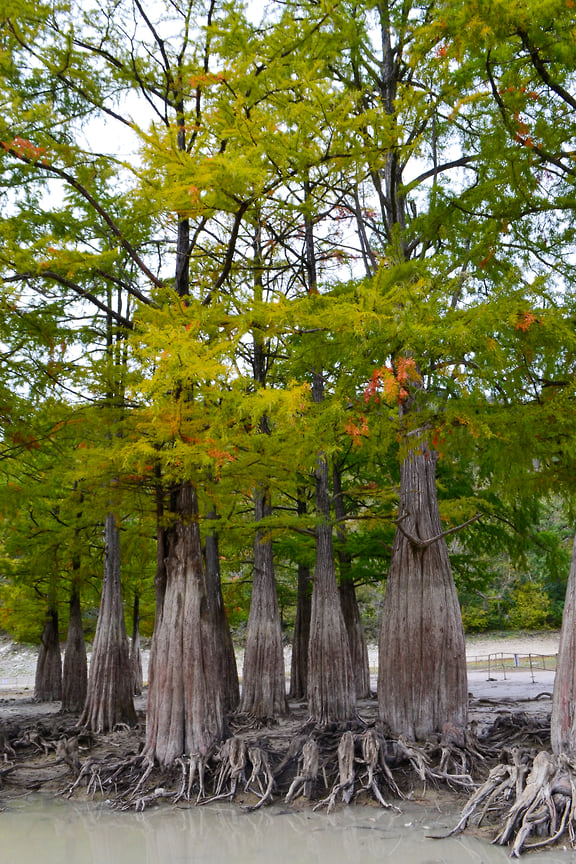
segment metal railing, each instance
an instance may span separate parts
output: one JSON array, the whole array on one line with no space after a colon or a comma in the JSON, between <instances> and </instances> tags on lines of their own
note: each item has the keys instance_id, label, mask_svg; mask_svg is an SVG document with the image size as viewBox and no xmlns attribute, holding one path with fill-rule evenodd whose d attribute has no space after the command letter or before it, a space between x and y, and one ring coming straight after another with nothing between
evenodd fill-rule
<instances>
[{"instance_id":1,"label":"metal railing","mask_svg":"<svg viewBox=\"0 0 576 864\"><path fill-rule=\"evenodd\" d=\"M27 690L28 689L33 690L34 686L34 679L29 676L22 676L12 677L0 676L0 692L5 691Z\"/></svg>"},{"instance_id":2,"label":"metal railing","mask_svg":"<svg viewBox=\"0 0 576 864\"><path fill-rule=\"evenodd\" d=\"M488 680L496 680L493 675L501 675L505 681L508 676L519 670L529 671L533 682L535 681L535 671L546 671L555 672L557 664L557 654L547 654L531 653L525 654L497 652L490 654L467 658L467 666L469 671L486 672Z\"/></svg>"}]
</instances>

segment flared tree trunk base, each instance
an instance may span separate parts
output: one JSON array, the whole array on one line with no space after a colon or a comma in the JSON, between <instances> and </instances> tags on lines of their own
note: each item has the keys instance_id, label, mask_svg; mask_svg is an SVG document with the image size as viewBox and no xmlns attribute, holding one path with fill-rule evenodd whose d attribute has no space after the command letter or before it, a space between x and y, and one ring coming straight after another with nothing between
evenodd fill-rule
<instances>
[{"instance_id":1,"label":"flared tree trunk base","mask_svg":"<svg viewBox=\"0 0 576 864\"><path fill-rule=\"evenodd\" d=\"M86 701L79 724L95 732L105 732L113 729L120 724L134 726L137 720L133 700L133 685L129 655L129 648L122 604L120 573L120 554L119 531L114 514L109 514L106 519L105 534L106 539L104 580L97 626L93 647Z\"/></svg>"},{"instance_id":2,"label":"flared tree trunk base","mask_svg":"<svg viewBox=\"0 0 576 864\"><path fill-rule=\"evenodd\" d=\"M308 658L308 681L307 685L308 705L311 720L320 726L352 720L356 714L356 692L348 639L336 579L331 514L328 463L325 455L319 454L316 471L316 509L320 520L316 530L316 557L312 598Z\"/></svg>"},{"instance_id":3,"label":"flared tree trunk base","mask_svg":"<svg viewBox=\"0 0 576 864\"><path fill-rule=\"evenodd\" d=\"M551 721L551 740L553 752L567 754L576 758L576 538L575 538L565 600L558 653L558 663L555 677Z\"/></svg>"},{"instance_id":4,"label":"flared tree trunk base","mask_svg":"<svg viewBox=\"0 0 576 864\"><path fill-rule=\"evenodd\" d=\"M36 701L56 701L62 699L62 665L59 640L58 617L56 610L49 610L41 639L41 643L36 668L34 697Z\"/></svg>"},{"instance_id":5,"label":"flared tree trunk base","mask_svg":"<svg viewBox=\"0 0 576 864\"><path fill-rule=\"evenodd\" d=\"M487 780L471 797L463 809L460 821L450 834L459 833L465 829L469 821L477 818L481 821L487 811L497 815L499 830L493 842L498 845L509 845L511 857L519 857L523 852L569 841L573 847L576 837L576 545L575 541L567 587L554 688L550 728L553 754L543 750L534 755L514 749L511 758L493 768Z\"/></svg>"},{"instance_id":6,"label":"flared tree trunk base","mask_svg":"<svg viewBox=\"0 0 576 864\"><path fill-rule=\"evenodd\" d=\"M379 650L378 699L381 719L392 734L417 741L453 730L453 734L463 733L467 723L468 700L465 643L460 610L438 507L435 480L436 454L425 450L408 454L401 467L400 511L385 596Z\"/></svg>"},{"instance_id":7,"label":"flared tree trunk base","mask_svg":"<svg viewBox=\"0 0 576 864\"><path fill-rule=\"evenodd\" d=\"M113 798L115 808L141 810L162 800L173 805L183 801L204 805L217 800L236 801L245 809L256 809L272 802L290 804L306 799L313 807L333 809L336 805L374 802L385 808L402 807L402 802L430 785L471 790L475 784L466 772L470 763L465 749L452 745L438 746L410 744L404 740L385 737L379 729L364 719L311 730L305 707L294 705L290 719L270 724L264 730L256 720L250 728L243 714L231 719L232 724L237 723L236 731L221 744L203 755L196 753L182 754L169 771L153 763L143 752L135 757L134 742L127 731L114 735L111 748L105 748L105 736L99 736L94 750L79 765L80 775L70 781L70 790L81 788L83 794L100 794ZM368 712L373 715L375 708L372 703Z\"/></svg>"},{"instance_id":8,"label":"flared tree trunk base","mask_svg":"<svg viewBox=\"0 0 576 864\"><path fill-rule=\"evenodd\" d=\"M267 719L286 714L288 709L281 625L275 578L272 542L258 530L254 544L254 574L244 658L242 695L240 704L242 711L260 719ZM271 513L271 509L265 493L258 491L255 496L255 518L257 522Z\"/></svg>"},{"instance_id":9,"label":"flared tree trunk base","mask_svg":"<svg viewBox=\"0 0 576 864\"><path fill-rule=\"evenodd\" d=\"M87 681L88 677L85 639L82 624L80 597L78 591L74 589L70 600L70 613L66 648L64 657L62 693L62 710L66 712L80 713L84 707L87 691Z\"/></svg>"},{"instance_id":10,"label":"flared tree trunk base","mask_svg":"<svg viewBox=\"0 0 576 864\"><path fill-rule=\"evenodd\" d=\"M165 585L161 607L157 612L149 670L147 732L144 755L151 763L156 762L163 766L172 764L183 756L204 758L214 745L223 739L225 720L222 688L219 679L219 666L212 661L216 651L214 630L209 614L195 491L191 484L183 483L177 491L172 524L165 530Z\"/></svg>"},{"instance_id":11,"label":"flared tree trunk base","mask_svg":"<svg viewBox=\"0 0 576 864\"><path fill-rule=\"evenodd\" d=\"M330 525L320 525L317 529L317 559L312 602L308 659L308 706L311 720L321 726L331 723L351 721L356 715L356 693L347 633L342 612L335 573L331 529Z\"/></svg>"},{"instance_id":12,"label":"flared tree trunk base","mask_svg":"<svg viewBox=\"0 0 576 864\"><path fill-rule=\"evenodd\" d=\"M235 653L229 624L226 613L222 592L219 556L218 535L214 532L207 535L205 543L206 577L206 583L208 610L211 620L214 633L215 654L214 661L219 667L219 679L222 687L224 707L226 712L231 712L237 709L240 699L239 681ZM210 514L209 518L215 518L215 514Z\"/></svg>"}]
</instances>

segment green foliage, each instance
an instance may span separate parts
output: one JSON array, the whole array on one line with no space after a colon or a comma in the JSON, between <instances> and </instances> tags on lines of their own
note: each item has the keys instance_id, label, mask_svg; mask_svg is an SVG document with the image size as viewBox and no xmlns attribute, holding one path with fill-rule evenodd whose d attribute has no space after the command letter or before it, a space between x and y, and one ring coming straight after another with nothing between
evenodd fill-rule
<instances>
[{"instance_id":1,"label":"green foliage","mask_svg":"<svg viewBox=\"0 0 576 864\"><path fill-rule=\"evenodd\" d=\"M490 620L488 610L474 606L463 606L461 611L462 613L462 620L465 633L473 633L484 632L490 629Z\"/></svg>"},{"instance_id":2,"label":"green foliage","mask_svg":"<svg viewBox=\"0 0 576 864\"><path fill-rule=\"evenodd\" d=\"M236 575L222 581L222 590L226 612L231 629L237 632L242 632L246 625L248 620L251 594L251 582L248 578L244 579L240 575Z\"/></svg>"},{"instance_id":3,"label":"green foliage","mask_svg":"<svg viewBox=\"0 0 576 864\"><path fill-rule=\"evenodd\" d=\"M14 639L19 642L34 644L39 644L42 632L46 610L45 601L35 593L27 591L25 586L3 579L0 583L0 628L10 635Z\"/></svg>"},{"instance_id":4,"label":"green foliage","mask_svg":"<svg viewBox=\"0 0 576 864\"><path fill-rule=\"evenodd\" d=\"M532 630L545 629L549 622L549 616L550 600L543 588L532 583L526 583L515 588L511 595L511 604L508 619L511 629L525 629Z\"/></svg>"},{"instance_id":5,"label":"green foliage","mask_svg":"<svg viewBox=\"0 0 576 864\"><path fill-rule=\"evenodd\" d=\"M235 626L246 620L255 488L269 488L275 510L261 525L275 541L282 608L294 603L295 564L313 559L313 474L319 450L342 472L346 531L336 537L356 582L371 586L385 579L395 527L399 462L417 442L439 454L438 484L443 523L454 540L451 551L466 627L480 629L516 615L523 627L558 621L565 567L564 533L541 522L549 489L569 501L573 493L576 359L573 255L574 205L573 12L558 0L542 4L466 3L365 5L269 4L263 22L253 23L240 5L183 0L155 4L146 23L137 4L115 0L92 6L6 4L2 18L0 161L1 296L0 417L3 476L0 493L4 561L2 627L37 635L39 608L52 592L63 611L71 579L80 579L88 604L96 607L102 560L101 524L112 507L122 527L126 604L136 592L142 597L145 632L153 625L154 532L169 519L170 486L186 479L198 487L204 533L209 513L216 512L223 559L226 606ZM312 399L313 371L322 378L323 400ZM378 602L380 588L365 588L367 608Z\"/></svg>"}]
</instances>

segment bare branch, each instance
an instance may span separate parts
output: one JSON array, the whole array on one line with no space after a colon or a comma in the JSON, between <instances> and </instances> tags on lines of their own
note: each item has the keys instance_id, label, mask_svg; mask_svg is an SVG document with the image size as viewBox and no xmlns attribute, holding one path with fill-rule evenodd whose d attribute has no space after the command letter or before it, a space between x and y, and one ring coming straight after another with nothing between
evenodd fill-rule
<instances>
[{"instance_id":1,"label":"bare branch","mask_svg":"<svg viewBox=\"0 0 576 864\"><path fill-rule=\"evenodd\" d=\"M25 164L34 166L46 172L62 179L78 192L90 205L109 227L122 246L140 270L158 288L163 288L164 284L147 266L126 238L120 229L107 211L81 183L67 171L63 169L36 158L30 158L9 145L3 144L5 151L19 161Z\"/></svg>"},{"instance_id":2,"label":"bare branch","mask_svg":"<svg viewBox=\"0 0 576 864\"><path fill-rule=\"evenodd\" d=\"M484 514L480 513L476 513L475 515L465 522L431 538L424 540L415 537L404 529L401 522L411 514L406 514L395 522L398 528L410 543L418 548L425 548L452 534L456 533L471 524L480 519Z\"/></svg>"},{"instance_id":3,"label":"bare branch","mask_svg":"<svg viewBox=\"0 0 576 864\"><path fill-rule=\"evenodd\" d=\"M110 315L118 324L127 329L133 329L133 323L126 318L104 303L96 296L71 280L52 270L42 270L41 273L28 272L26 273L19 273L12 276L0 278L3 283L30 281L41 279L48 279L56 282L71 290L78 295L87 300L107 315Z\"/></svg>"}]
</instances>

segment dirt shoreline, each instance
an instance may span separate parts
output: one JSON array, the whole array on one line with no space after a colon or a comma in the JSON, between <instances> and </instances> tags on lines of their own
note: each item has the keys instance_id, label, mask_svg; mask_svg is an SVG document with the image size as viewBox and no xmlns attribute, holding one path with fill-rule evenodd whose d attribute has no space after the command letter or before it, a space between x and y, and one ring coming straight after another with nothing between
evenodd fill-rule
<instances>
[{"instance_id":1,"label":"dirt shoreline","mask_svg":"<svg viewBox=\"0 0 576 864\"><path fill-rule=\"evenodd\" d=\"M497 653L514 654L528 654L555 655L558 650L560 631L518 632L470 635L466 637L466 652L468 660L475 656L484 656Z\"/></svg>"},{"instance_id":2,"label":"dirt shoreline","mask_svg":"<svg viewBox=\"0 0 576 864\"><path fill-rule=\"evenodd\" d=\"M0 692L0 755L4 751L5 764L14 763L13 770L3 772L0 764L0 803L30 792L60 793L74 783L75 773L57 753L57 741L63 738L78 738L80 762L134 757L142 745L145 733L146 691L135 700L139 723L136 730L124 730L101 736L84 735L75 725L77 718L60 713L60 702L35 703L31 691L19 690L11 692ZM559 633L472 637L466 642L469 667L469 714L477 735L481 737L499 723L508 723L515 735L515 717L522 717L539 730L548 727L554 678L553 659L557 651ZM294 740L302 736L307 727L307 712L305 704L292 702L289 716L264 727L253 727L243 718L232 718L231 732L245 740L246 746L264 746L274 762L279 762ZM373 698L359 702L358 713L361 721L369 726L376 724L378 717L377 699ZM463 802L463 795L447 789L446 800L453 809ZM81 788L74 793L75 797L86 798ZM11 743L25 741L29 743L20 743L10 752ZM542 658L547 658L548 668L542 668ZM532 668L523 664L529 658ZM514 665L515 654L520 665ZM240 795L240 804L247 799Z\"/></svg>"}]
</instances>

